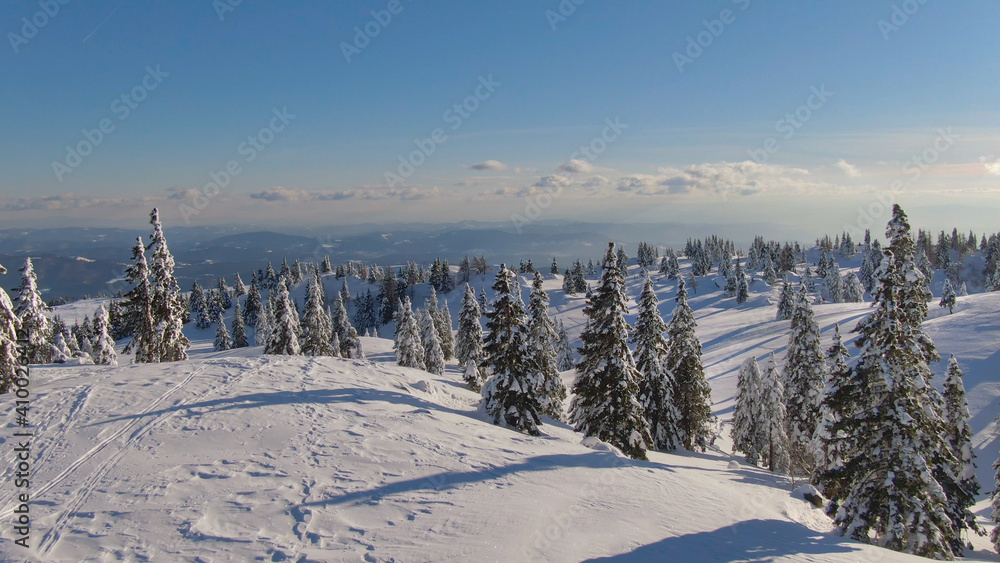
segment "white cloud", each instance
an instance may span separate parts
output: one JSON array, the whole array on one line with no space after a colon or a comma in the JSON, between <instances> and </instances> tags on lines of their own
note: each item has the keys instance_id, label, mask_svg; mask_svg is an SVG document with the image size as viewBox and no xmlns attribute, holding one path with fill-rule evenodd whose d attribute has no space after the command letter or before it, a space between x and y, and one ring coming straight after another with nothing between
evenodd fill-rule
<instances>
[{"instance_id":1,"label":"white cloud","mask_svg":"<svg viewBox=\"0 0 1000 563\"><path fill-rule=\"evenodd\" d=\"M581 185L585 187L598 187L610 184L610 180L603 176L598 175L594 175L584 181Z\"/></svg>"},{"instance_id":2,"label":"white cloud","mask_svg":"<svg viewBox=\"0 0 1000 563\"><path fill-rule=\"evenodd\" d=\"M834 165L841 170L845 175L852 178L859 177L861 174L859 170L856 166L849 163L845 159L840 159Z\"/></svg>"},{"instance_id":3,"label":"white cloud","mask_svg":"<svg viewBox=\"0 0 1000 563\"><path fill-rule=\"evenodd\" d=\"M153 202L160 201L160 198L147 197L133 198L120 198L85 196L69 193L58 195L0 199L0 211L55 210L70 210L103 207L122 207L147 205Z\"/></svg>"},{"instance_id":4,"label":"white cloud","mask_svg":"<svg viewBox=\"0 0 1000 563\"><path fill-rule=\"evenodd\" d=\"M616 190L641 195L674 195L691 193L699 191L724 196L748 196L767 190L788 190L797 191L808 185L799 178L809 174L807 170L757 163L752 161L691 164L683 168L662 167L658 169L656 174L632 174L619 178Z\"/></svg>"},{"instance_id":5,"label":"white cloud","mask_svg":"<svg viewBox=\"0 0 1000 563\"><path fill-rule=\"evenodd\" d=\"M983 163L987 175L996 176L1000 176L1000 159L994 160L994 156L981 156L979 160Z\"/></svg>"},{"instance_id":6,"label":"white cloud","mask_svg":"<svg viewBox=\"0 0 1000 563\"><path fill-rule=\"evenodd\" d=\"M562 188L570 185L570 180L565 176L553 174L542 177L534 186L541 188Z\"/></svg>"},{"instance_id":7,"label":"white cloud","mask_svg":"<svg viewBox=\"0 0 1000 563\"><path fill-rule=\"evenodd\" d=\"M312 199L314 194L305 190L294 188L288 188L280 187L270 188L254 193L249 194L251 198L271 202L297 202Z\"/></svg>"},{"instance_id":8,"label":"white cloud","mask_svg":"<svg viewBox=\"0 0 1000 563\"><path fill-rule=\"evenodd\" d=\"M536 174L538 171L538 169L533 167L515 167L514 170L515 174L519 175L522 174Z\"/></svg>"},{"instance_id":9,"label":"white cloud","mask_svg":"<svg viewBox=\"0 0 1000 563\"><path fill-rule=\"evenodd\" d=\"M558 165L557 169L562 172L586 174L594 172L594 167L590 162L580 159L574 159Z\"/></svg>"},{"instance_id":10,"label":"white cloud","mask_svg":"<svg viewBox=\"0 0 1000 563\"><path fill-rule=\"evenodd\" d=\"M467 167L475 170L490 171L503 171L508 169L508 165L496 160L486 160L486 161L470 165Z\"/></svg>"},{"instance_id":11,"label":"white cloud","mask_svg":"<svg viewBox=\"0 0 1000 563\"><path fill-rule=\"evenodd\" d=\"M630 175L619 178L618 183L617 190L622 192L641 190L647 188L656 183L657 178L654 176L638 174L636 175Z\"/></svg>"},{"instance_id":12,"label":"white cloud","mask_svg":"<svg viewBox=\"0 0 1000 563\"><path fill-rule=\"evenodd\" d=\"M437 186L425 189L413 186L409 186L398 188L378 185L374 186L363 186L336 191L310 191L294 188L277 187L250 194L250 198L270 202L286 202L297 203L314 201L369 200L385 200L389 199L410 200L427 199L445 195L444 190Z\"/></svg>"}]
</instances>

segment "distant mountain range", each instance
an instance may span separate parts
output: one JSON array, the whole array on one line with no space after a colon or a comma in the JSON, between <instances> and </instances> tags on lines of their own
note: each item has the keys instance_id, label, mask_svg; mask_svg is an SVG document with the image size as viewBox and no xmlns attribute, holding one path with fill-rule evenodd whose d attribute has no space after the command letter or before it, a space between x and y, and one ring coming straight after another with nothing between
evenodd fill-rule
<instances>
[{"instance_id":1,"label":"distant mountain range","mask_svg":"<svg viewBox=\"0 0 1000 563\"><path fill-rule=\"evenodd\" d=\"M182 227L165 229L168 242L177 263L177 277L183 289L188 289L196 278L204 285L214 284L219 275L231 282L238 271L247 283L252 272L265 266L269 260L277 268L283 259L321 262L327 255L335 263L359 260L384 266L401 264L407 261L426 262L439 257L456 264L465 256L485 255L491 263L533 260L538 268L548 268L553 257L567 265L571 259L598 259L609 240L625 244L627 253L640 241L679 247L690 237L702 237L715 234L745 245L758 233L770 239L806 241L814 235L769 225L647 224L609 224L570 222L538 222L525 226L519 234L511 223L463 222L446 224L353 225L282 233L255 229L251 226ZM31 256L46 300L82 298L128 290L122 280L136 236L148 241L149 230L138 230L66 227L46 229L0 229L0 263L9 269L0 282L9 291L19 285L19 269L26 256Z\"/></svg>"}]
</instances>

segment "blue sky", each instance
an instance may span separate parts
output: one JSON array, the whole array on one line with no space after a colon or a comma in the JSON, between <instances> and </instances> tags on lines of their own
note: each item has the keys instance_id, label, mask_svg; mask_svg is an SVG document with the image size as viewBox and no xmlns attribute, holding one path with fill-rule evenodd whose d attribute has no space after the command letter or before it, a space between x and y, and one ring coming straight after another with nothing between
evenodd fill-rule
<instances>
[{"instance_id":1,"label":"blue sky","mask_svg":"<svg viewBox=\"0 0 1000 563\"><path fill-rule=\"evenodd\" d=\"M993 229L1000 175L998 53L994 27L1000 5L983 1L764 2L751 0L701 2L545 1L471 2L268 2L195 0L153 3L114 0L10 0L0 7L6 43L0 50L0 128L0 221L10 225L139 223L152 204L176 224L252 221L270 225L412 221L552 219L771 222L831 231L855 223L876 201L900 201L918 222ZM109 131L85 157L67 156L67 146L87 149L103 122ZM218 193L208 183L228 166L239 172ZM416 165L406 178L399 175L400 157ZM592 142L598 153L573 153ZM245 142L267 127L262 141ZM365 27L376 35L355 39ZM120 99L131 92L143 100Z\"/></svg>"}]
</instances>

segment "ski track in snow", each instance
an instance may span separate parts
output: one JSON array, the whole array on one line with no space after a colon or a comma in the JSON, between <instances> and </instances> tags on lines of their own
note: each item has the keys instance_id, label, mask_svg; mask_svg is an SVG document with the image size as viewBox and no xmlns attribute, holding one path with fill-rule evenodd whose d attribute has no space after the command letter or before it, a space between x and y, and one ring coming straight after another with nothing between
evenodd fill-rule
<instances>
[{"instance_id":1,"label":"ski track in snow","mask_svg":"<svg viewBox=\"0 0 1000 563\"><path fill-rule=\"evenodd\" d=\"M38 550L42 556L46 556L57 545L66 526L94 490L129 450L132 445L140 441L166 419L175 414L177 410L168 410L142 423L143 419L185 386L210 366L206 364L192 371L182 380L161 395L147 407L68 466L54 478L44 485L33 491L33 495L37 498L75 474L77 470L99 454L112 448L113 443L132 431L119 448L103 461L76 489L71 499L63 505L54 524L42 538ZM201 400L217 392L223 392L243 379L250 372L257 368L254 366L246 370L243 375L235 380L212 387L193 399ZM7 509L0 513L0 519L7 518L13 513L12 509ZM172 407L181 407L186 403L176 402Z\"/></svg>"}]
</instances>

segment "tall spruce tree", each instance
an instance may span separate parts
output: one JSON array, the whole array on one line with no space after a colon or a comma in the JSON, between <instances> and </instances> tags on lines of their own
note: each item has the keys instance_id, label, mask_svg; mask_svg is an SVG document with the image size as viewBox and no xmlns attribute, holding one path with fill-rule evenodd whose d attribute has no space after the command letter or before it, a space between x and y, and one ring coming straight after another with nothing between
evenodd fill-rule
<instances>
[{"instance_id":1,"label":"tall spruce tree","mask_svg":"<svg viewBox=\"0 0 1000 563\"><path fill-rule=\"evenodd\" d=\"M310 281L307 290L304 318L302 324L302 354L309 356L334 356L332 347L333 327L331 318L327 315L326 308L324 304L325 296L322 280L317 272Z\"/></svg>"},{"instance_id":2,"label":"tall spruce tree","mask_svg":"<svg viewBox=\"0 0 1000 563\"><path fill-rule=\"evenodd\" d=\"M421 339L420 327L414 314L409 299L405 298L397 309L398 313L395 340L395 346L397 364L404 367L424 369L424 359L425 353Z\"/></svg>"},{"instance_id":3,"label":"tall spruce tree","mask_svg":"<svg viewBox=\"0 0 1000 563\"><path fill-rule=\"evenodd\" d=\"M810 444L820 418L820 405L825 389L827 373L823 349L820 340L820 332L803 287L799 292L795 312L792 318L791 329L783 374L786 403L786 423L790 445L789 451L792 461L792 470L807 475L811 474L815 467L815 461Z\"/></svg>"},{"instance_id":4,"label":"tall spruce tree","mask_svg":"<svg viewBox=\"0 0 1000 563\"><path fill-rule=\"evenodd\" d=\"M851 272L845 277L843 283L843 297L845 302L854 303L861 303L864 299L865 289L862 284L856 273Z\"/></svg>"},{"instance_id":5,"label":"tall spruce tree","mask_svg":"<svg viewBox=\"0 0 1000 563\"><path fill-rule=\"evenodd\" d=\"M742 363L739 371L732 423L733 449L744 453L746 461L753 465L757 465L761 462L762 456L766 458L764 448L768 446L767 422L764 418L762 399L762 375L755 356L751 356Z\"/></svg>"},{"instance_id":6,"label":"tall spruce tree","mask_svg":"<svg viewBox=\"0 0 1000 563\"><path fill-rule=\"evenodd\" d=\"M665 366L668 345L665 335L667 326L659 312L659 301L651 280L647 278L638 305L638 313L632 339L635 346L634 356L637 370L641 373L639 396L649 428L652 441L651 446L656 450L673 451L680 445L678 424L680 415L674 400L675 383Z\"/></svg>"},{"instance_id":7,"label":"tall spruce tree","mask_svg":"<svg viewBox=\"0 0 1000 563\"><path fill-rule=\"evenodd\" d=\"M576 430L590 436L594 436L617 447L626 455L635 459L646 459L646 451L652 444L652 439L639 397L639 386L642 376L636 368L628 343L629 327L625 319L628 309L624 277L614 243L610 243L604 258L601 283L584 309L588 324L582 335L581 360L577 367L578 376L573 386L574 397L571 406L571 420Z\"/></svg>"},{"instance_id":8,"label":"tall spruce tree","mask_svg":"<svg viewBox=\"0 0 1000 563\"><path fill-rule=\"evenodd\" d=\"M301 351L299 339L301 334L301 329L298 312L294 303L290 297L286 280L282 276L277 283L277 295L275 301L274 317L270 335L265 350L265 354L284 355L299 355Z\"/></svg>"},{"instance_id":9,"label":"tall spruce tree","mask_svg":"<svg viewBox=\"0 0 1000 563\"><path fill-rule=\"evenodd\" d=\"M0 394L10 392L13 387L19 364L19 353L17 347L17 336L20 326L20 319L16 314L7 292L0 286ZM7 269L0 265L0 274L6 273Z\"/></svg>"},{"instance_id":10,"label":"tall spruce tree","mask_svg":"<svg viewBox=\"0 0 1000 563\"><path fill-rule=\"evenodd\" d=\"M737 259L735 268L733 273L736 279L736 293L737 303L740 304L746 303L749 299L749 287L747 279L738 257Z\"/></svg>"},{"instance_id":11,"label":"tall spruce tree","mask_svg":"<svg viewBox=\"0 0 1000 563\"><path fill-rule=\"evenodd\" d=\"M246 325L243 317L241 304L238 300L235 305L232 334L234 348L241 348L249 346L248 336L246 330Z\"/></svg>"},{"instance_id":12,"label":"tall spruce tree","mask_svg":"<svg viewBox=\"0 0 1000 563\"><path fill-rule=\"evenodd\" d=\"M49 322L45 314L46 306L37 287L37 279L32 262L29 256L20 270L22 274L17 301L16 313L20 320L20 331L17 336L24 341L25 355L30 363L37 364L49 363L52 358L51 346L49 342L50 337Z\"/></svg>"},{"instance_id":13,"label":"tall spruce tree","mask_svg":"<svg viewBox=\"0 0 1000 563\"><path fill-rule=\"evenodd\" d=\"M475 361L477 365L481 362L483 355L483 330L480 319L482 315L475 293L469 284L466 284L462 305L459 316L459 324L456 342L456 357L461 365L467 365L470 359ZM478 391L480 387L472 382L467 382L474 390Z\"/></svg>"},{"instance_id":14,"label":"tall spruce tree","mask_svg":"<svg viewBox=\"0 0 1000 563\"><path fill-rule=\"evenodd\" d=\"M160 361L155 349L156 339L154 333L155 328L151 306L151 290L148 265L145 256L145 247L141 237L138 237L132 251L132 264L126 269L125 280L133 285L132 289L126 294L126 303L124 307L126 333L131 334L132 339L125 347L124 352L134 352L134 363L154 363Z\"/></svg>"},{"instance_id":15,"label":"tall spruce tree","mask_svg":"<svg viewBox=\"0 0 1000 563\"><path fill-rule=\"evenodd\" d=\"M443 374L445 367L445 361L438 337L436 327L430 313L426 309L419 311L419 320L421 335L421 341L424 351L424 369L430 373L437 375Z\"/></svg>"},{"instance_id":16,"label":"tall spruce tree","mask_svg":"<svg viewBox=\"0 0 1000 563\"><path fill-rule=\"evenodd\" d=\"M840 483L826 479L827 475L841 467L848 454L845 450L847 444L846 437L837 427L845 417L854 413L848 411L856 401L852 396L857 390L848 362L850 357L847 349L842 342L839 325L835 325L834 334L831 345L827 352L828 379L820 406L820 419L813 437L812 448L816 465L813 481L828 499L841 499ZM835 510L835 502L831 507Z\"/></svg>"},{"instance_id":17,"label":"tall spruce tree","mask_svg":"<svg viewBox=\"0 0 1000 563\"><path fill-rule=\"evenodd\" d=\"M567 371L575 368L576 362L568 334L561 319L559 322L557 350L558 355L557 364L559 371Z\"/></svg>"},{"instance_id":18,"label":"tall spruce tree","mask_svg":"<svg viewBox=\"0 0 1000 563\"><path fill-rule=\"evenodd\" d=\"M678 291L673 316L668 326L668 349L666 361L666 367L675 384L674 396L680 415L679 425L681 444L685 449L705 451L715 440L714 421L711 410L711 389L705 376L701 358L702 354L701 344L695 332L696 324L693 311L687 301L687 292L682 278L678 284Z\"/></svg>"},{"instance_id":19,"label":"tall spruce tree","mask_svg":"<svg viewBox=\"0 0 1000 563\"><path fill-rule=\"evenodd\" d=\"M452 359L455 355L455 343L454 334L452 331L452 318L446 299L443 305L439 304L434 288L432 287L430 296L427 302L427 309L434 323L438 338L445 360Z\"/></svg>"},{"instance_id":20,"label":"tall spruce tree","mask_svg":"<svg viewBox=\"0 0 1000 563\"><path fill-rule=\"evenodd\" d=\"M528 353L527 334L527 318L520 301L515 294L515 273L502 264L497 274L493 287L495 294L491 309L487 314L487 326L489 333L485 340L486 365L490 374L482 389L483 403L487 414L493 417L494 423L533 435L539 435L540 415L543 407L539 395L542 385L540 374L532 368Z\"/></svg>"},{"instance_id":21,"label":"tall spruce tree","mask_svg":"<svg viewBox=\"0 0 1000 563\"><path fill-rule=\"evenodd\" d=\"M860 388L856 395L862 403L852 406L853 414L837 425L851 440L848 449L851 457L830 477L844 484L844 495L835 521L845 535L864 542L873 542L891 549L922 556L950 559L955 555L955 526L948 514L947 484L942 484L948 469L957 463L945 440L940 411L941 397L930 383L931 372L927 363L939 359L932 341L920 328L927 314L927 291L922 274L914 263L914 244L906 214L895 204L886 233L889 242L876 275L877 281L873 291L874 311L858 324L860 358L853 371Z\"/></svg>"},{"instance_id":22,"label":"tall spruce tree","mask_svg":"<svg viewBox=\"0 0 1000 563\"><path fill-rule=\"evenodd\" d=\"M255 326L255 345L266 347L273 331L274 323L274 319L270 301L269 300L263 304Z\"/></svg>"},{"instance_id":23,"label":"tall spruce tree","mask_svg":"<svg viewBox=\"0 0 1000 563\"><path fill-rule=\"evenodd\" d=\"M234 295L237 299L242 296L247 294L247 288L241 278L240 274L237 272L233 290Z\"/></svg>"},{"instance_id":24,"label":"tall spruce tree","mask_svg":"<svg viewBox=\"0 0 1000 563\"><path fill-rule=\"evenodd\" d=\"M338 356L348 358L356 358L359 354L360 338L356 329L351 323L342 298L342 294L338 294L337 298L332 305L332 316L333 330L337 337L339 342L339 351Z\"/></svg>"},{"instance_id":25,"label":"tall spruce tree","mask_svg":"<svg viewBox=\"0 0 1000 563\"><path fill-rule=\"evenodd\" d=\"M174 275L174 259L169 251L157 210L155 207L150 214L150 222L154 230L151 239L150 249L152 257L149 268L150 272L151 293L150 306L153 318L155 351L160 362L173 362L187 359L188 339L183 335L184 304L177 281Z\"/></svg>"},{"instance_id":26,"label":"tall spruce tree","mask_svg":"<svg viewBox=\"0 0 1000 563\"><path fill-rule=\"evenodd\" d=\"M789 471L791 464L788 439L786 430L784 389L774 356L772 351L761 379L761 391L760 396L761 416L765 423L764 433L765 442L762 452L763 461L771 472L785 473Z\"/></svg>"},{"instance_id":27,"label":"tall spruce tree","mask_svg":"<svg viewBox=\"0 0 1000 563\"><path fill-rule=\"evenodd\" d=\"M95 332L92 358L95 364L100 365L117 366L117 354L115 350L115 342L110 333L110 326L109 315L103 305L100 305L95 313L94 322L94 332Z\"/></svg>"},{"instance_id":28,"label":"tall spruce tree","mask_svg":"<svg viewBox=\"0 0 1000 563\"><path fill-rule=\"evenodd\" d=\"M252 280L245 301L245 307L243 313L243 319L246 325L256 327L258 323L258 318L261 314L262 310L262 306L261 295L257 280Z\"/></svg>"},{"instance_id":29,"label":"tall spruce tree","mask_svg":"<svg viewBox=\"0 0 1000 563\"><path fill-rule=\"evenodd\" d=\"M563 418L563 406L568 392L560 377L558 368L557 343L558 335L549 313L549 297L543 288L541 275L535 271L529 303L529 314L527 342L532 369L537 371L541 386L538 392L541 405L541 413L558 420Z\"/></svg>"},{"instance_id":30,"label":"tall spruce tree","mask_svg":"<svg viewBox=\"0 0 1000 563\"><path fill-rule=\"evenodd\" d=\"M189 300L189 310L196 323L196 327L202 330L206 329L211 325L211 321L208 311L208 305L204 290L200 284L196 280L193 284Z\"/></svg>"},{"instance_id":31,"label":"tall spruce tree","mask_svg":"<svg viewBox=\"0 0 1000 563\"><path fill-rule=\"evenodd\" d=\"M220 313L217 319L218 325L215 338L214 347L214 351L226 351L232 349L232 340L225 321L224 316Z\"/></svg>"},{"instance_id":32,"label":"tall spruce tree","mask_svg":"<svg viewBox=\"0 0 1000 563\"><path fill-rule=\"evenodd\" d=\"M942 396L944 400L942 416L945 429L946 444L954 454L954 463L949 469L949 478L942 481L948 501L948 514L955 526L953 545L953 550L956 555L962 555L964 548L962 535L965 529L984 534L969 507L975 504L980 488L976 475L975 453L971 443L972 433L969 423L970 415L963 380L964 375L954 355L949 360Z\"/></svg>"},{"instance_id":33,"label":"tall spruce tree","mask_svg":"<svg viewBox=\"0 0 1000 563\"><path fill-rule=\"evenodd\" d=\"M791 319L794 313L796 300L796 295L790 283L786 282L783 285L778 305L776 319L779 320L787 320Z\"/></svg>"}]
</instances>

